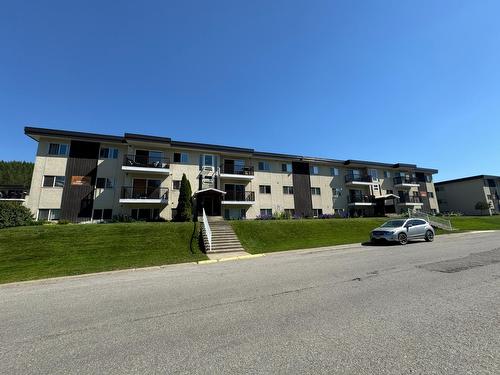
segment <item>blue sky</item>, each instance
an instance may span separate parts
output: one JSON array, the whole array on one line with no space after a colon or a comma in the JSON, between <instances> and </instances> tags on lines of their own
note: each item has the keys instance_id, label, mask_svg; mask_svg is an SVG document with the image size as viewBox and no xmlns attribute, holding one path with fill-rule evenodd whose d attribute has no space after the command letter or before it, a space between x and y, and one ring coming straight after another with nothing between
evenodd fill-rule
<instances>
[{"instance_id":1,"label":"blue sky","mask_svg":"<svg viewBox=\"0 0 500 375\"><path fill-rule=\"evenodd\" d=\"M215 1L81 1L4 1L0 15L0 159L33 160L36 144L22 133L25 125L114 134L131 132L166 136L181 140L249 147L259 150L343 159L360 159L387 162L408 162L440 169L437 180L483 173L500 175L500 1L490 1L351 1Z\"/></svg>"}]
</instances>

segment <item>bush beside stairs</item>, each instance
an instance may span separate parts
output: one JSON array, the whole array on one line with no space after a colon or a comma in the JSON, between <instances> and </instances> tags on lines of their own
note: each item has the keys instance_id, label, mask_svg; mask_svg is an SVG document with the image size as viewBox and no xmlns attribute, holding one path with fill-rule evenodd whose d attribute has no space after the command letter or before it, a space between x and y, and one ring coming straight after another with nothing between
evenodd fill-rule
<instances>
[{"instance_id":1,"label":"bush beside stairs","mask_svg":"<svg viewBox=\"0 0 500 375\"><path fill-rule=\"evenodd\" d=\"M215 253L221 253L244 252L245 251L230 224L221 217L208 217L210 228L212 232L212 248L210 252L209 242L202 224L201 226L204 246L206 254Z\"/></svg>"}]
</instances>

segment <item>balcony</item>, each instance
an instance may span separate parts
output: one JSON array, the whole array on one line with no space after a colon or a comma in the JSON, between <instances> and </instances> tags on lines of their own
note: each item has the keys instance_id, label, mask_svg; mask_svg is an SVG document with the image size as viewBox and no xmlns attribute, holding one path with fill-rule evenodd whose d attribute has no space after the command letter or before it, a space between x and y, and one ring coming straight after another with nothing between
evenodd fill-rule
<instances>
[{"instance_id":1,"label":"balcony","mask_svg":"<svg viewBox=\"0 0 500 375\"><path fill-rule=\"evenodd\" d=\"M349 186L370 185L374 184L373 177L369 175L355 175L349 174L345 176L345 184Z\"/></svg>"},{"instance_id":2,"label":"balcony","mask_svg":"<svg viewBox=\"0 0 500 375\"><path fill-rule=\"evenodd\" d=\"M125 155L123 160L122 171L145 173L152 174L150 173L159 174L170 174L170 159L162 157L155 156L135 155Z\"/></svg>"},{"instance_id":3,"label":"balcony","mask_svg":"<svg viewBox=\"0 0 500 375\"><path fill-rule=\"evenodd\" d=\"M14 186L0 186L0 201L16 201L23 202L28 194L24 187Z\"/></svg>"},{"instance_id":4,"label":"balcony","mask_svg":"<svg viewBox=\"0 0 500 375\"><path fill-rule=\"evenodd\" d=\"M416 178L398 176L393 179L394 187L399 188L406 188L419 187L419 184Z\"/></svg>"},{"instance_id":5,"label":"balcony","mask_svg":"<svg viewBox=\"0 0 500 375\"><path fill-rule=\"evenodd\" d=\"M353 206L373 206L376 204L375 199L375 197L371 195L349 195L348 198L348 205Z\"/></svg>"},{"instance_id":6,"label":"balcony","mask_svg":"<svg viewBox=\"0 0 500 375\"><path fill-rule=\"evenodd\" d=\"M146 187L122 187L119 201L120 203L139 204L168 204L168 188Z\"/></svg>"},{"instance_id":7,"label":"balcony","mask_svg":"<svg viewBox=\"0 0 500 375\"><path fill-rule=\"evenodd\" d=\"M222 205L253 205L255 202L255 192L251 191L229 191L223 196L222 201Z\"/></svg>"},{"instance_id":8,"label":"balcony","mask_svg":"<svg viewBox=\"0 0 500 375\"><path fill-rule=\"evenodd\" d=\"M249 181L254 179L254 166L236 166L232 164L225 164L220 166L219 175L221 179L242 180Z\"/></svg>"},{"instance_id":9,"label":"balcony","mask_svg":"<svg viewBox=\"0 0 500 375\"><path fill-rule=\"evenodd\" d=\"M400 205L405 205L410 206L421 205L423 204L422 200L420 196L416 196L402 195L398 203Z\"/></svg>"}]
</instances>

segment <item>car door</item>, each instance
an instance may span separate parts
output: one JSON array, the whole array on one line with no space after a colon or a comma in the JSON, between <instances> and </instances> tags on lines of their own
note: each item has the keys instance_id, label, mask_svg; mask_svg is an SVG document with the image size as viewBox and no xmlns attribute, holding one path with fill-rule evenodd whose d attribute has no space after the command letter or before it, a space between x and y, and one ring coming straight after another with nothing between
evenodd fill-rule
<instances>
[{"instance_id":1,"label":"car door","mask_svg":"<svg viewBox=\"0 0 500 375\"><path fill-rule=\"evenodd\" d=\"M413 221L417 222L415 224L415 225L417 229L416 231L416 235L419 237L424 238L426 230L426 225L427 223L423 220L418 219Z\"/></svg>"},{"instance_id":2,"label":"car door","mask_svg":"<svg viewBox=\"0 0 500 375\"><path fill-rule=\"evenodd\" d=\"M407 229L407 236L409 239L419 237L419 234L420 230L418 220L409 220L407 223L407 225L409 225Z\"/></svg>"}]
</instances>

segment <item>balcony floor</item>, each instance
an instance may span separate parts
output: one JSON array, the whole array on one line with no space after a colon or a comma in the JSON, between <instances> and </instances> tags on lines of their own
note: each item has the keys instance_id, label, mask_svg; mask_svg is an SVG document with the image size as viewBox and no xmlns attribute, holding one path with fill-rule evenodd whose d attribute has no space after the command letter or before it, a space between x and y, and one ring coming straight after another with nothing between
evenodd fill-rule
<instances>
[{"instance_id":1,"label":"balcony floor","mask_svg":"<svg viewBox=\"0 0 500 375\"><path fill-rule=\"evenodd\" d=\"M170 169L168 168L161 168L147 167L127 166L122 166L122 170L128 172L146 173L149 174L166 174L166 175L170 174Z\"/></svg>"}]
</instances>

